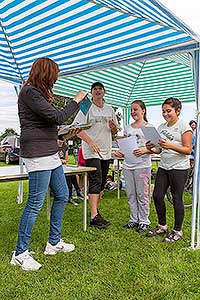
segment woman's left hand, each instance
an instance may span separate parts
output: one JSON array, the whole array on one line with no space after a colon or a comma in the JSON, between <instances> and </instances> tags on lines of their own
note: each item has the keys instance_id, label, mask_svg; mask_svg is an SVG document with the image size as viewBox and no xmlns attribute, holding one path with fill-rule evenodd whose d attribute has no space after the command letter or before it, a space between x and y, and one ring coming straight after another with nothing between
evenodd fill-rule
<instances>
[{"instance_id":1,"label":"woman's left hand","mask_svg":"<svg viewBox=\"0 0 200 300\"><path fill-rule=\"evenodd\" d=\"M79 128L74 128L76 129L72 129L67 132L69 133L67 133L64 135L63 135L65 139L69 139L74 136L78 134L83 130Z\"/></svg>"},{"instance_id":2,"label":"woman's left hand","mask_svg":"<svg viewBox=\"0 0 200 300\"><path fill-rule=\"evenodd\" d=\"M170 143L170 142L163 139L159 141L160 146L165 149L172 149L173 147L173 143Z\"/></svg>"},{"instance_id":3,"label":"woman's left hand","mask_svg":"<svg viewBox=\"0 0 200 300\"><path fill-rule=\"evenodd\" d=\"M143 155L147 152L145 147L143 147L133 150L133 154L138 157Z\"/></svg>"}]
</instances>

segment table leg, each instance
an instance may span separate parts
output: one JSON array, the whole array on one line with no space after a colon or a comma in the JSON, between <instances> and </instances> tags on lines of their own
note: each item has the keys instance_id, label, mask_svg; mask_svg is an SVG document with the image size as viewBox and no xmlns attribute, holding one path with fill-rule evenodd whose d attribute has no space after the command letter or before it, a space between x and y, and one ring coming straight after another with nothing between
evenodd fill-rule
<instances>
[{"instance_id":1,"label":"table leg","mask_svg":"<svg viewBox=\"0 0 200 300\"><path fill-rule=\"evenodd\" d=\"M119 172L120 166L120 162L118 158L117 163L117 198L119 201L120 197L120 170Z\"/></svg>"},{"instance_id":2,"label":"table leg","mask_svg":"<svg viewBox=\"0 0 200 300\"><path fill-rule=\"evenodd\" d=\"M84 175L84 195L83 210L83 231L85 232L87 229L87 172L85 172Z\"/></svg>"}]
</instances>

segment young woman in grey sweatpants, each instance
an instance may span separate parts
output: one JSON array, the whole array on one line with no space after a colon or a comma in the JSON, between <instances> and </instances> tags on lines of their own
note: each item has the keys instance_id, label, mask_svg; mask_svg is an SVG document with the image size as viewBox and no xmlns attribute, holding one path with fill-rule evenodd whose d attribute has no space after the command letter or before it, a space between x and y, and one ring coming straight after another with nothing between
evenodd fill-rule
<instances>
[{"instance_id":1,"label":"young woman in grey sweatpants","mask_svg":"<svg viewBox=\"0 0 200 300\"><path fill-rule=\"evenodd\" d=\"M131 169L124 169L124 174L126 185L125 187L129 205L130 209L130 216L129 225L134 223L134 227L138 227L139 225L140 230L140 232L142 228L146 227L150 224L149 217L149 206L150 198L149 194L150 188L149 190L151 175L151 167L147 168Z\"/></svg>"},{"instance_id":2,"label":"young woman in grey sweatpants","mask_svg":"<svg viewBox=\"0 0 200 300\"><path fill-rule=\"evenodd\" d=\"M132 136L138 146L132 152L133 158L128 157L121 151L117 151L116 156L120 157L124 157L124 161L123 165L125 180L125 187L129 205L130 209L130 218L128 223L123 226L123 227L128 229L135 228L140 232L146 232L148 228L150 223L149 218L150 190L151 170L151 160L150 155L151 151L148 150L145 145L146 141L140 126L149 126L146 117L146 108L144 102L138 100L134 100L131 105L131 115L134 120L134 122L126 127L124 131L125 137L130 137Z\"/></svg>"}]
</instances>

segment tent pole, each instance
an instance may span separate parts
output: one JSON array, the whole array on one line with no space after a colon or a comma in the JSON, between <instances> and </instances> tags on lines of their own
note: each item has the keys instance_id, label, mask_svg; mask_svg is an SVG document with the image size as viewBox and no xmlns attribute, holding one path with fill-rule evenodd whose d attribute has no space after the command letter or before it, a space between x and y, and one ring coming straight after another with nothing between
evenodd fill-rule
<instances>
[{"instance_id":1,"label":"tent pole","mask_svg":"<svg viewBox=\"0 0 200 300\"><path fill-rule=\"evenodd\" d=\"M200 241L200 207L199 203L200 187L199 181L200 177L199 169L200 163L200 144L199 146L200 140L200 121L199 117L200 101L200 68L199 64L200 60L200 51L196 50L193 54L193 74L195 87L195 91L197 108L197 124L196 139L195 160L194 172L193 185L193 191L192 212L192 224L191 241L191 245L192 249L199 247ZM195 240L195 235L196 237L197 240Z\"/></svg>"}]
</instances>

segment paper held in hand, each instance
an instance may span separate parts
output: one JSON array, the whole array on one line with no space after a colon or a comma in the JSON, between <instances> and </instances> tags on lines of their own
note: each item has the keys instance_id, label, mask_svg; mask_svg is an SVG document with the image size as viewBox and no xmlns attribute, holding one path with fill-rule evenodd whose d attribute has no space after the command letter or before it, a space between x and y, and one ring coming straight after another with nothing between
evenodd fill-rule
<instances>
[{"instance_id":1,"label":"paper held in hand","mask_svg":"<svg viewBox=\"0 0 200 300\"><path fill-rule=\"evenodd\" d=\"M160 135L156 129L155 127L151 126L143 126L141 127L140 127L145 137L146 141L149 141L157 147L160 147L159 143L159 139L160 140L162 139Z\"/></svg>"},{"instance_id":2,"label":"paper held in hand","mask_svg":"<svg viewBox=\"0 0 200 300\"><path fill-rule=\"evenodd\" d=\"M142 158L140 157L138 157L133 154L133 150L138 149L138 145L135 136L131 136L129 137L117 139L118 144L120 149L124 154L125 159L127 164L133 164L142 162Z\"/></svg>"}]
</instances>

